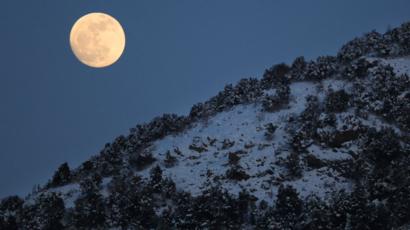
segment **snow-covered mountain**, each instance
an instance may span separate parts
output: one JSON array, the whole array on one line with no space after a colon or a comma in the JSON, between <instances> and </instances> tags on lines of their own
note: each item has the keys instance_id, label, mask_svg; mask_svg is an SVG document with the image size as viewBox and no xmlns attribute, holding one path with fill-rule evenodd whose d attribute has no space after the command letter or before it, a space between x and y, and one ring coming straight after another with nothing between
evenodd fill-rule
<instances>
[{"instance_id":1,"label":"snow-covered mountain","mask_svg":"<svg viewBox=\"0 0 410 230\"><path fill-rule=\"evenodd\" d=\"M104 147L101 152L75 169L70 169L67 164L61 165L49 183L39 188L24 199L13 197L3 198L0 208L0 229L12 229L17 226L22 229L114 229L118 228L127 229L373 229L410 228L410 48L410 22L383 34L372 32L348 42L335 57L325 56L313 61L305 61L303 57L297 58L291 65L279 64L266 71L262 79L243 79L235 85L228 85L218 95L205 102L194 105L189 116L165 115L131 129L127 136L121 136Z\"/></svg>"}]
</instances>

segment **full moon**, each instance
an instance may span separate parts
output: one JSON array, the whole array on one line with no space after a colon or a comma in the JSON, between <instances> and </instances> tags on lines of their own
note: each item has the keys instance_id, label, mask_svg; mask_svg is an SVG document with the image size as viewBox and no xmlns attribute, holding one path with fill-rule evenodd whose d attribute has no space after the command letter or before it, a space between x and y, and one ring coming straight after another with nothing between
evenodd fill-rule
<instances>
[{"instance_id":1,"label":"full moon","mask_svg":"<svg viewBox=\"0 0 410 230\"><path fill-rule=\"evenodd\" d=\"M125 33L120 23L116 19L109 15L104 13L89 13L78 19L73 26L70 33L70 42L71 48L75 56L83 63L91 67L98 68L106 67L113 64L119 59L123 52L125 47Z\"/></svg>"}]
</instances>

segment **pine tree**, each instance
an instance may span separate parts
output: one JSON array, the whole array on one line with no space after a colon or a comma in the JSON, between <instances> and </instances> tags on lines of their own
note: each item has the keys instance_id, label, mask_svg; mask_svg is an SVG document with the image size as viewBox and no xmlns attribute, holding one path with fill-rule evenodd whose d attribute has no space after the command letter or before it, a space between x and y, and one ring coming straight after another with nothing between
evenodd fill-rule
<instances>
[{"instance_id":1,"label":"pine tree","mask_svg":"<svg viewBox=\"0 0 410 230\"><path fill-rule=\"evenodd\" d=\"M29 204L23 207L22 216L20 219L22 229L27 229L56 230L64 228L62 221L65 214L64 202L58 194L54 193L44 193L39 195L36 199L35 204Z\"/></svg>"},{"instance_id":2,"label":"pine tree","mask_svg":"<svg viewBox=\"0 0 410 230\"><path fill-rule=\"evenodd\" d=\"M110 190L110 194L108 198L107 205L108 210L110 210L107 219L107 221L110 227L119 227L123 229L147 229L155 227L155 223L156 215L153 208L153 203L150 192L145 190L146 185L142 183L140 178L138 177L127 175L120 175L115 177L114 177L109 186Z\"/></svg>"},{"instance_id":3,"label":"pine tree","mask_svg":"<svg viewBox=\"0 0 410 230\"><path fill-rule=\"evenodd\" d=\"M61 164L55 173L50 184L53 187L61 186L67 184L71 182L71 172L67 162Z\"/></svg>"},{"instance_id":4,"label":"pine tree","mask_svg":"<svg viewBox=\"0 0 410 230\"><path fill-rule=\"evenodd\" d=\"M284 227L288 227L296 225L298 219L302 212L302 201L299 197L297 191L293 187L289 185L285 186L281 185L278 190L276 202L276 208L275 212L278 219Z\"/></svg>"},{"instance_id":5,"label":"pine tree","mask_svg":"<svg viewBox=\"0 0 410 230\"><path fill-rule=\"evenodd\" d=\"M0 207L0 229L17 230L18 226L17 219L21 212L24 202L20 197L16 196L11 196L5 198L1 200Z\"/></svg>"},{"instance_id":6,"label":"pine tree","mask_svg":"<svg viewBox=\"0 0 410 230\"><path fill-rule=\"evenodd\" d=\"M164 162L165 166L169 168L169 167L173 167L176 163L177 162L177 158L175 156L171 155L170 151L167 151L166 154Z\"/></svg>"},{"instance_id":7,"label":"pine tree","mask_svg":"<svg viewBox=\"0 0 410 230\"><path fill-rule=\"evenodd\" d=\"M267 140L272 140L274 136L275 130L276 132L277 126L275 125L272 124L274 123L269 123L265 125L265 131L266 129L264 136L265 136Z\"/></svg>"},{"instance_id":8,"label":"pine tree","mask_svg":"<svg viewBox=\"0 0 410 230\"><path fill-rule=\"evenodd\" d=\"M80 197L75 201L74 216L74 224L77 228L84 229L104 227L105 223L105 215L106 217L105 209L105 205L103 197L100 192L101 179L98 175L91 176L80 183L82 193Z\"/></svg>"},{"instance_id":9,"label":"pine tree","mask_svg":"<svg viewBox=\"0 0 410 230\"><path fill-rule=\"evenodd\" d=\"M292 179L300 178L302 175L302 169L300 161L299 156L296 152L291 152L285 160L285 165L288 171L288 176Z\"/></svg>"},{"instance_id":10,"label":"pine tree","mask_svg":"<svg viewBox=\"0 0 410 230\"><path fill-rule=\"evenodd\" d=\"M332 90L327 96L325 103L326 110L329 112L342 112L347 109L350 98L350 95L345 92L345 90L340 90L333 92Z\"/></svg>"}]
</instances>

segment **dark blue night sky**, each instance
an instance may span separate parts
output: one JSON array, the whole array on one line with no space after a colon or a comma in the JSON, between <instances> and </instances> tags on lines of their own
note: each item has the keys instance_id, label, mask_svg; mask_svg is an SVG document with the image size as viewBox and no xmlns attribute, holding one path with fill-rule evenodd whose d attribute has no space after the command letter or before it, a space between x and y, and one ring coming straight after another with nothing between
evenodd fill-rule
<instances>
[{"instance_id":1,"label":"dark blue night sky","mask_svg":"<svg viewBox=\"0 0 410 230\"><path fill-rule=\"evenodd\" d=\"M121 1L39 0L35 1L7 0L0 3L1 48L0 63L0 196L28 193L34 184L42 184L47 181L58 166L65 161L74 167L91 156L98 153L105 143L122 134L126 134L129 128L163 113L186 114L194 103L207 99L223 88L226 83L233 83L244 77L260 77L264 70L273 64L281 62L289 63L297 56L304 56L309 59L322 55L334 55L343 43L372 29L383 32L390 26L396 26L410 19L410 0L383 1L379 0L357 1L353 0L333 1L324 0L306 1L279 1L211 0L205 1L183 0L167 1L137 0ZM95 11L106 12L118 19L124 27L127 37L126 52L115 65L102 69L92 69L77 61L70 50L69 33L72 25L82 15Z\"/></svg>"}]
</instances>

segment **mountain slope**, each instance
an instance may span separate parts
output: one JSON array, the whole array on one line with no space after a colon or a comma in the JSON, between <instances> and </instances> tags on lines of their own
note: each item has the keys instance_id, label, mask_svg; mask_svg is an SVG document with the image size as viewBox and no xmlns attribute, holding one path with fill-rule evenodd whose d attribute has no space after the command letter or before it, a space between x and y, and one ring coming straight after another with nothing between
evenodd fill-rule
<instances>
[{"instance_id":1,"label":"mountain slope","mask_svg":"<svg viewBox=\"0 0 410 230\"><path fill-rule=\"evenodd\" d=\"M131 229L168 228L255 229L387 229L404 227L410 223L410 140L410 22L383 34L371 32L344 45L336 57L326 56L307 62L300 56L291 65L279 64L266 71L262 79L243 79L235 85L228 85L216 96L205 102L194 105L188 116L165 115L131 129L129 136L121 136L105 146L101 153L72 170L64 163L48 184L22 199L13 197L3 199L0 209L0 229L16 226L25 229L81 228L118 228Z\"/></svg>"}]
</instances>

